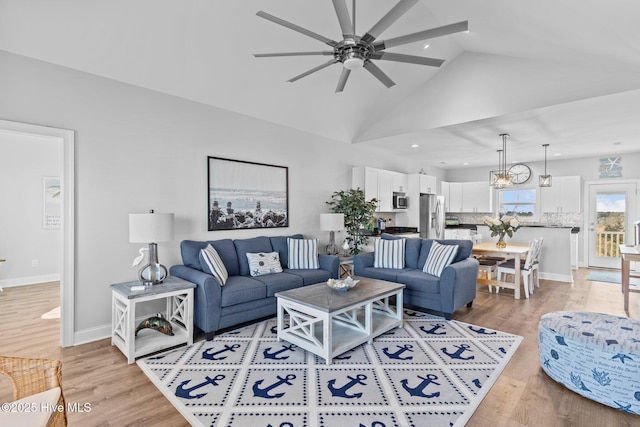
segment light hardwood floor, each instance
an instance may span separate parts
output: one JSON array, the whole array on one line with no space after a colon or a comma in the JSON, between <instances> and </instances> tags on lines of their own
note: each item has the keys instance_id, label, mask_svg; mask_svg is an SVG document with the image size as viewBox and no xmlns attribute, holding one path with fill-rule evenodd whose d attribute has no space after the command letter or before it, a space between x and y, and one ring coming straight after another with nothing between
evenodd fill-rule
<instances>
[{"instance_id":1,"label":"light hardwood floor","mask_svg":"<svg viewBox=\"0 0 640 427\"><path fill-rule=\"evenodd\" d=\"M586 281L589 269L581 269L575 273L575 284L542 280L541 286L530 299L513 300L513 291L506 290L497 295L488 293L486 288L480 288L472 309L463 308L454 313L454 319L523 336L524 340L513 358L474 414L467 425L492 427L509 426L595 426L640 426L640 416L627 414L581 397L550 379L539 367L537 356L537 327L540 316L548 312L563 310L594 311L640 319L640 294L631 294L629 314L624 312L620 285ZM70 426L184 426L189 425L147 378L135 364L127 365L124 355L106 339L70 348L59 348L59 322L55 320L42 320L40 316L58 305L59 288L56 283L4 289L0 294L0 354L27 357L57 358L63 360L63 387L67 401L73 403L91 403L91 413L69 413ZM0 378L0 401L11 400L8 382Z\"/></svg>"}]
</instances>

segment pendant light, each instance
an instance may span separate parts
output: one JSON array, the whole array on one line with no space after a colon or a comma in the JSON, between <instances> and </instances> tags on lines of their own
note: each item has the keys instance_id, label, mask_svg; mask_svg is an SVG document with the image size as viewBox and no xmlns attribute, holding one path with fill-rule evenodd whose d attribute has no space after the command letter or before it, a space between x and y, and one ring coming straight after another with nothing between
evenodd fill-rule
<instances>
[{"instance_id":1,"label":"pendant light","mask_svg":"<svg viewBox=\"0 0 640 427\"><path fill-rule=\"evenodd\" d=\"M512 176L508 173L507 169L506 148L506 141L509 135L505 133L499 135L502 139L502 157L496 181L494 187L499 188L511 187L513 184L512 180Z\"/></svg>"},{"instance_id":2,"label":"pendant light","mask_svg":"<svg viewBox=\"0 0 640 427\"><path fill-rule=\"evenodd\" d=\"M547 174L547 148L550 144L544 144L541 146L543 146L545 150L544 171L544 175L540 175L539 178L539 186L542 187L551 187L552 185L552 176Z\"/></svg>"}]
</instances>

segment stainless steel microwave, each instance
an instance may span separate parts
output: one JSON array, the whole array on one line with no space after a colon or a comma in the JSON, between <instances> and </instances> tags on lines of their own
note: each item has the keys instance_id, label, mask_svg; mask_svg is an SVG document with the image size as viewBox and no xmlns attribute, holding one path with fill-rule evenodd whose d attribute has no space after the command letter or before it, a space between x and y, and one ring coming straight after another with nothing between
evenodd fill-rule
<instances>
[{"instance_id":1,"label":"stainless steel microwave","mask_svg":"<svg viewBox=\"0 0 640 427\"><path fill-rule=\"evenodd\" d=\"M408 199L404 193L394 193L393 196L393 208L396 209L407 209L408 207Z\"/></svg>"}]
</instances>

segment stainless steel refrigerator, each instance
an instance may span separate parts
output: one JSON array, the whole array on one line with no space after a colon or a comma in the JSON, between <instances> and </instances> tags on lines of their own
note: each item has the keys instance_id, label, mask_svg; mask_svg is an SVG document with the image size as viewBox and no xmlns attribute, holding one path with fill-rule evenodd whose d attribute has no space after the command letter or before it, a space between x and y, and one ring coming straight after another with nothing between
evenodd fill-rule
<instances>
[{"instance_id":1,"label":"stainless steel refrigerator","mask_svg":"<svg viewBox=\"0 0 640 427\"><path fill-rule=\"evenodd\" d=\"M444 196L439 196L432 194L420 194L420 221L419 226L420 236L424 238L435 239L444 239L445 215Z\"/></svg>"}]
</instances>

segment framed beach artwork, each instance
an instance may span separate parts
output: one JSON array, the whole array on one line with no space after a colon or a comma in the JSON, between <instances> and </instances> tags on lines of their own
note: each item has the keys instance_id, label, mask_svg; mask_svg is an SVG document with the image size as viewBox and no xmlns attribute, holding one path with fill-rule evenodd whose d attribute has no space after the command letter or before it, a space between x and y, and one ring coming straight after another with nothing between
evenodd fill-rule
<instances>
[{"instance_id":1,"label":"framed beach artwork","mask_svg":"<svg viewBox=\"0 0 640 427\"><path fill-rule=\"evenodd\" d=\"M61 228L61 215L62 211L60 179L59 177L43 177L43 228L47 229L52 228Z\"/></svg>"},{"instance_id":2,"label":"framed beach artwork","mask_svg":"<svg viewBox=\"0 0 640 427\"><path fill-rule=\"evenodd\" d=\"M208 231L239 229L288 227L289 223L288 212L288 167L214 157L208 156Z\"/></svg>"}]
</instances>

